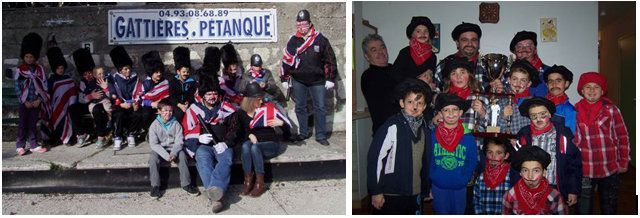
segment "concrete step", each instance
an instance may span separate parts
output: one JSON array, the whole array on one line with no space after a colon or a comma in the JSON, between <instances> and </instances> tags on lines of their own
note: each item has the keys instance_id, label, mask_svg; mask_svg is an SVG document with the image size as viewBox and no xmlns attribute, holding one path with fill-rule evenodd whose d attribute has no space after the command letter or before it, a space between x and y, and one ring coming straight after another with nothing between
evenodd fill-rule
<instances>
[{"instance_id":1,"label":"concrete step","mask_svg":"<svg viewBox=\"0 0 640 218\"><path fill-rule=\"evenodd\" d=\"M2 157L3 191L13 192L17 191L36 192L48 191L61 192L101 192L124 191L138 191L148 189L149 183L148 161L150 149L148 143L143 142L132 148L126 147L114 153L111 146L101 149L95 149L93 143L82 148L61 146L54 147L48 152L42 154L38 153L30 153L24 156L17 156L15 149L15 142L2 142ZM312 138L298 144L285 144L283 153L277 157L265 161L266 175L267 180L312 180L326 178L345 178L346 173L345 132L336 132L329 138L330 146L324 146L319 144ZM242 170L239 155L239 150L234 149L234 164L232 168L232 174L231 183L238 184L242 182ZM169 186L179 186L177 167L173 164L168 168L163 170L162 175L168 179ZM190 160L190 170L194 181L200 183L195 166L195 162Z\"/></svg>"}]
</instances>

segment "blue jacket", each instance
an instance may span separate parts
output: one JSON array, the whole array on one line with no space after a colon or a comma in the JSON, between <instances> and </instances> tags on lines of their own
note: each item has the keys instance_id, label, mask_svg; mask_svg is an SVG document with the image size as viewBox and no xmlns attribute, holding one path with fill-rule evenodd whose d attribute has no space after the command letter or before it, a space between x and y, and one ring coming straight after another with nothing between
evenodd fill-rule
<instances>
[{"instance_id":1,"label":"blue jacket","mask_svg":"<svg viewBox=\"0 0 640 218\"><path fill-rule=\"evenodd\" d=\"M413 175L412 146L414 135L407 122L401 113L397 113L389 118L377 131L374 137L368 152L367 179L368 192L372 195L381 194L393 194L407 196L413 195L413 188L412 181ZM425 197L429 194L431 185L429 178L429 162L432 152L430 144L430 132L427 127L423 124L421 133L424 138L425 144L424 152L422 156L421 183L421 197Z\"/></svg>"},{"instance_id":2,"label":"blue jacket","mask_svg":"<svg viewBox=\"0 0 640 218\"><path fill-rule=\"evenodd\" d=\"M443 189L460 189L466 187L466 185L471 179L478 163L477 146L475 137L471 134L470 130L464 127L464 135L459 144L453 152L449 152L442 147L437 141L435 137L435 130L432 131L431 136L432 143L430 146L433 150L433 157L430 163L430 177L433 185Z\"/></svg>"},{"instance_id":3,"label":"blue jacket","mask_svg":"<svg viewBox=\"0 0 640 218\"><path fill-rule=\"evenodd\" d=\"M556 110L555 115L564 119L564 125L570 129L572 134L575 134L576 130L576 110L572 104L570 103L568 99L565 102L560 104L556 106Z\"/></svg>"},{"instance_id":4,"label":"blue jacket","mask_svg":"<svg viewBox=\"0 0 640 218\"><path fill-rule=\"evenodd\" d=\"M529 90L532 96L544 97L546 96L548 92L548 88L545 82L544 77L544 73L548 68L549 70L550 66L543 64L541 68L538 73L540 83L536 86L534 87L530 87Z\"/></svg>"},{"instance_id":5,"label":"blue jacket","mask_svg":"<svg viewBox=\"0 0 640 218\"><path fill-rule=\"evenodd\" d=\"M554 115L551 120L557 132L556 137L557 142L564 142L564 149L561 143L556 143L556 156L551 158L556 158L556 172L558 183L558 189L561 193L564 199L567 199L568 194L574 194L579 196L581 192L582 182L582 168L581 153L573 142L573 135L568 128L565 128L561 119ZM518 144L514 146L518 149L524 144L529 145L532 143L532 136L530 126L525 126L517 133ZM512 187L520 178L519 172L512 171Z\"/></svg>"}]
</instances>

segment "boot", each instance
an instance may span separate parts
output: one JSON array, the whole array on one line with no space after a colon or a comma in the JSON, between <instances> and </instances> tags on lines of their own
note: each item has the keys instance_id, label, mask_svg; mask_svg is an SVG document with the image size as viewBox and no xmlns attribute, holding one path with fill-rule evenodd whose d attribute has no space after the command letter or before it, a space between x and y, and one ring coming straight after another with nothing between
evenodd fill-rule
<instances>
[{"instance_id":1,"label":"boot","mask_svg":"<svg viewBox=\"0 0 640 218\"><path fill-rule=\"evenodd\" d=\"M244 174L244 180L242 190L243 191L239 194L244 196L249 195L253 187L253 178L254 174L253 172L249 172Z\"/></svg>"},{"instance_id":2,"label":"boot","mask_svg":"<svg viewBox=\"0 0 640 218\"><path fill-rule=\"evenodd\" d=\"M251 197L260 197L266 190L266 189L264 181L264 174L256 174L256 178L255 185L253 189L250 194Z\"/></svg>"}]
</instances>

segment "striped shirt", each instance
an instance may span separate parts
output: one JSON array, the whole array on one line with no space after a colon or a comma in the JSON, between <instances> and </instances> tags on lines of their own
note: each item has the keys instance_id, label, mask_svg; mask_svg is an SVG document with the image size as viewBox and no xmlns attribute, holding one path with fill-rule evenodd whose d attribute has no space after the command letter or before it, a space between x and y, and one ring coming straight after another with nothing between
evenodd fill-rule
<instances>
[{"instance_id":1,"label":"striped shirt","mask_svg":"<svg viewBox=\"0 0 640 218\"><path fill-rule=\"evenodd\" d=\"M476 216L477 215L497 215L502 214L503 204L503 198L506 192L511 188L510 182L510 177L509 172L507 172L505 180L494 189L489 189L486 185L484 181L484 174L480 173L473 190L474 197L473 198L473 203Z\"/></svg>"},{"instance_id":2,"label":"striped shirt","mask_svg":"<svg viewBox=\"0 0 640 218\"><path fill-rule=\"evenodd\" d=\"M551 158L551 162L547 168L547 173L545 176L548 180L550 184L554 185L558 184L557 180L556 171L557 162L556 153L557 146L556 137L557 132L554 126L551 123L552 127L549 131L536 136L532 134L532 145L542 148L545 151L550 154Z\"/></svg>"}]
</instances>

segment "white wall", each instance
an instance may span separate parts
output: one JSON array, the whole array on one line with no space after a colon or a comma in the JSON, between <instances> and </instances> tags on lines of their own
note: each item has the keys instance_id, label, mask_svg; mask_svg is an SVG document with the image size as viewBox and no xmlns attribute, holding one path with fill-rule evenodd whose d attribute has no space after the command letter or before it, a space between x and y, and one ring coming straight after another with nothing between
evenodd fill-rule
<instances>
[{"instance_id":1,"label":"white wall","mask_svg":"<svg viewBox=\"0 0 640 218\"><path fill-rule=\"evenodd\" d=\"M494 53L511 54L509 50L509 44L515 33L524 30L532 31L538 33L538 53L543 62L550 66L554 64L564 65L574 73L574 82L567 92L572 103L576 103L581 98L576 91L576 86L581 73L591 71L598 71L597 43L598 19L597 2L500 2L500 21L496 24L480 23L478 19L480 2L362 2L362 17L378 28L378 32L384 39L388 49L390 62L394 61L400 49L408 45L408 41L405 32L412 16L427 16L435 23L441 23L441 50L437 55L439 61L448 55L456 52L455 44L451 37L451 30L462 21L479 24L483 32L481 40L480 49L481 54ZM541 42L539 19L543 17L556 17L558 30L557 42ZM356 61L362 56L360 45L362 39L354 41ZM358 101L362 95L358 86ZM361 74L364 69L359 69L357 73Z\"/></svg>"}]
</instances>

